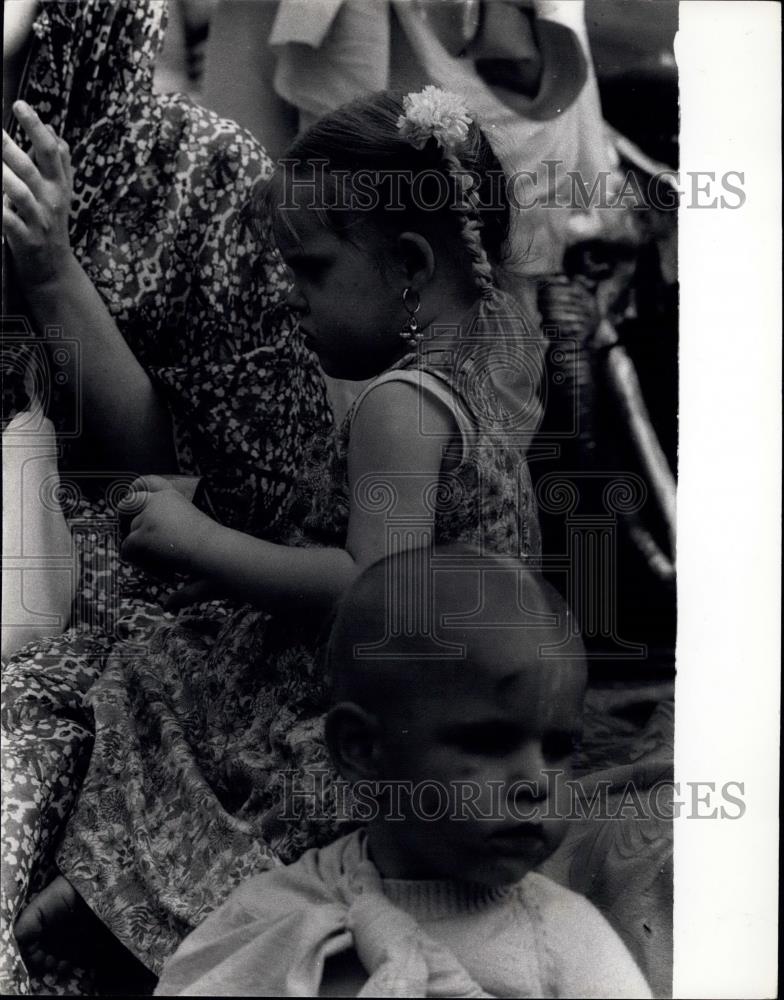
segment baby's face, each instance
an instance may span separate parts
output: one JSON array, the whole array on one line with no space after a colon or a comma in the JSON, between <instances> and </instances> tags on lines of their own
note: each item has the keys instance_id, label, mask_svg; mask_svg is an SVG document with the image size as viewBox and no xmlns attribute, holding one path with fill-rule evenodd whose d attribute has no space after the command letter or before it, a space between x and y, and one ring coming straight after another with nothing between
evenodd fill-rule
<instances>
[{"instance_id":1,"label":"baby's face","mask_svg":"<svg viewBox=\"0 0 784 1000\"><path fill-rule=\"evenodd\" d=\"M519 649L499 632L486 631L482 642L468 647L468 657L446 691L436 683L417 691L403 711L391 711L385 725L382 770L385 779L405 782L401 788L414 790L398 799L406 820L397 824L394 834L403 863L399 877L455 878L497 886L518 880L552 853L563 838L568 807L561 785L570 775L572 752L581 735L585 669L581 662L540 659L534 647L522 664Z\"/></svg>"}]
</instances>

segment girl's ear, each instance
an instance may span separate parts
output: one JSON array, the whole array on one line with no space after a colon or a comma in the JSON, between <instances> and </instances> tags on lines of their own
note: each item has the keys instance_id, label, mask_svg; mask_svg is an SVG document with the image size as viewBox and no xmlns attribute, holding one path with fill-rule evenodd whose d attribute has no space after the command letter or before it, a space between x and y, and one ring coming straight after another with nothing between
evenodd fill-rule
<instances>
[{"instance_id":1,"label":"girl's ear","mask_svg":"<svg viewBox=\"0 0 784 1000\"><path fill-rule=\"evenodd\" d=\"M409 285L418 291L426 286L435 273L435 258L431 244L425 237L415 232L405 231L398 238L398 245L405 270L406 279Z\"/></svg>"},{"instance_id":2,"label":"girl's ear","mask_svg":"<svg viewBox=\"0 0 784 1000\"><path fill-rule=\"evenodd\" d=\"M349 782L353 782L363 779L374 779L378 777L378 761L380 746L380 728L376 717L355 703L349 702L342 702L332 708L326 717L325 732L327 745L336 768L341 776Z\"/></svg>"}]
</instances>

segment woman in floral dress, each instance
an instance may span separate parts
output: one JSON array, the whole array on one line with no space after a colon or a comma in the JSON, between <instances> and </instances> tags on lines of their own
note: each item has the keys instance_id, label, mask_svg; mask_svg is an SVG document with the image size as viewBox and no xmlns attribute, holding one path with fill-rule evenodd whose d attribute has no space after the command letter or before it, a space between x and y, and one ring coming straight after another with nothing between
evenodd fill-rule
<instances>
[{"instance_id":1,"label":"woman in floral dress","mask_svg":"<svg viewBox=\"0 0 784 1000\"><path fill-rule=\"evenodd\" d=\"M2 984L7 992L29 991L30 985L13 943L12 924L28 897L51 878L52 853L91 751L93 724L83 700L118 641L175 618L162 607L171 588L118 561L120 489L140 473L158 471L200 477L196 501L218 521L259 536L278 537L307 441L332 426L321 375L284 300L289 286L268 234L251 223L248 210L256 183L270 174L271 164L257 142L239 128L177 95L152 94L153 60L163 38L166 5L158 0L81 1L40 3L18 81L18 96L27 102L7 124L3 162L13 172L30 150L45 179L47 170L29 136L45 126L68 144L74 194L65 231L71 284L57 302L42 286L24 246L12 236L14 205L4 207L8 244L4 261L3 420L27 404L23 371L35 352L30 328L58 324L69 343L80 342L82 384L81 435L72 437L75 395L50 372L49 414L60 435L62 505L74 531L79 583L71 627L66 633L26 646L3 666L3 730ZM142 434L117 413L132 414L140 398L154 400L153 417ZM216 630L227 609L216 601L198 606L202 628ZM75 289L87 291L74 306L68 297ZM112 372L107 357L124 362Z\"/></svg>"}]
</instances>

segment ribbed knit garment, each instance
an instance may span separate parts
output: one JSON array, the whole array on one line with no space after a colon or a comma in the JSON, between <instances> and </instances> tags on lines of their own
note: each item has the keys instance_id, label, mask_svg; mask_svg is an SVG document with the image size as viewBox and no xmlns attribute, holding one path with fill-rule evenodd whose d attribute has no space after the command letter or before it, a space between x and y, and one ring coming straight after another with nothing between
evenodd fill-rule
<instances>
[{"instance_id":1,"label":"ribbed knit garment","mask_svg":"<svg viewBox=\"0 0 784 1000\"><path fill-rule=\"evenodd\" d=\"M597 909L584 897L533 871L514 886L492 889L468 883L383 880L384 891L389 900L415 919L430 937L449 948L458 957L464 969L492 997L650 997L648 985L619 936Z\"/></svg>"},{"instance_id":2,"label":"ribbed knit garment","mask_svg":"<svg viewBox=\"0 0 784 1000\"><path fill-rule=\"evenodd\" d=\"M239 887L181 946L165 966L156 995L535 997L651 997L647 983L622 941L601 914L583 897L534 872L512 885L496 888L451 881L412 881L381 879L367 856L364 833L355 832L320 850L309 851L294 865L262 874Z\"/></svg>"}]
</instances>

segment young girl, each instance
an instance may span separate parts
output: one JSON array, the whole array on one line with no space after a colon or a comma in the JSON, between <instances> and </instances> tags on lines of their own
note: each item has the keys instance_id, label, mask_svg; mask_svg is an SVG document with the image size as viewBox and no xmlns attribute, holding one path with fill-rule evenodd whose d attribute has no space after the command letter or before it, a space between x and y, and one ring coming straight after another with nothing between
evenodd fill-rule
<instances>
[{"instance_id":1,"label":"young girl","mask_svg":"<svg viewBox=\"0 0 784 1000\"><path fill-rule=\"evenodd\" d=\"M215 524L159 478L138 482L125 504L134 515L123 551L129 559L154 569L181 572L245 603L215 635L188 629L187 616L157 630L145 647L119 649L89 696L97 735L90 768L57 861L64 876L122 942L155 972L179 941L244 878L336 836L334 825L315 818L286 822L286 772L323 771L327 758L323 735L326 681L317 654L324 615L363 569L384 555L433 542L463 541L530 562L538 556L539 538L525 453L539 419L537 338L495 281L504 250L509 218L502 174L485 136L458 97L430 87L401 99L384 93L350 104L318 122L294 144L266 194L281 251L294 279L290 302L298 309L307 340L330 376L373 381L356 400L343 425L335 452L315 441L292 516L287 546L263 541ZM314 795L330 793L314 783Z\"/></svg>"}]
</instances>

